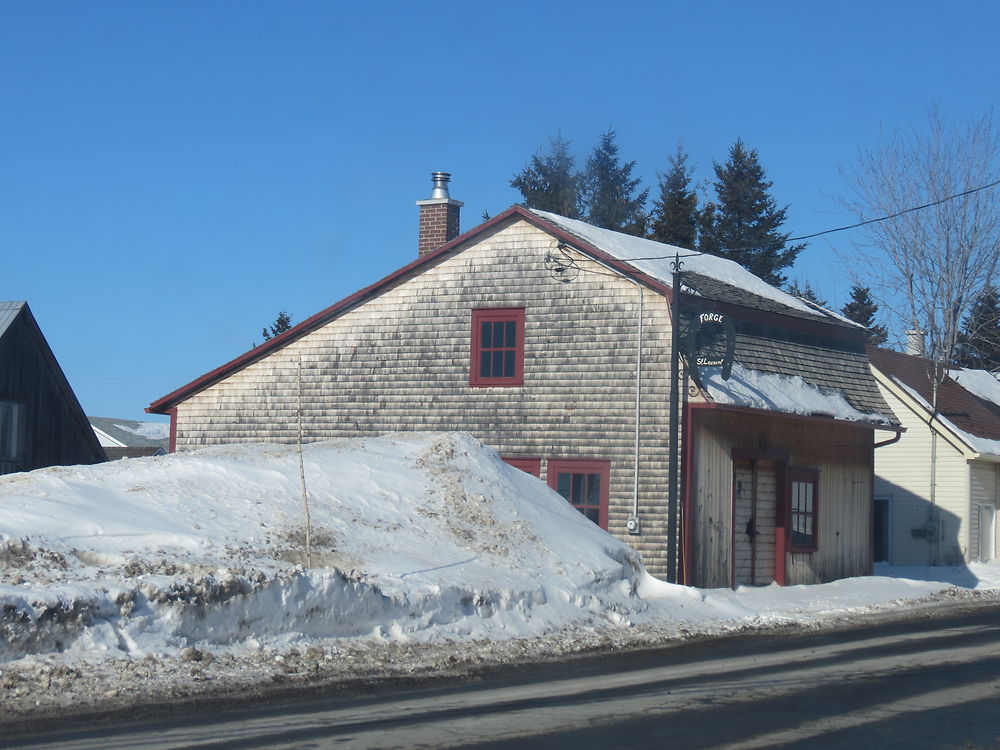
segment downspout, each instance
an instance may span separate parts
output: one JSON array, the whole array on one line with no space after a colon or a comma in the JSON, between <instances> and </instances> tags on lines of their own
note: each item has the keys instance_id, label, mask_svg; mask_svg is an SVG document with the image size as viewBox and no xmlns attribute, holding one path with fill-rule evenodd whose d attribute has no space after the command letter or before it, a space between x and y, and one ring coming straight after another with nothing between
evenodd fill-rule
<instances>
[{"instance_id":1,"label":"downspout","mask_svg":"<svg viewBox=\"0 0 1000 750\"><path fill-rule=\"evenodd\" d=\"M644 298L642 286L638 281L631 277L595 258L591 258L594 262L635 285L638 293L637 340L636 362L635 369L635 425L634 448L633 500L632 515L628 520L626 527L629 534L636 535L640 534L639 509L640 452L642 355L642 345Z\"/></svg>"},{"instance_id":2,"label":"downspout","mask_svg":"<svg viewBox=\"0 0 1000 750\"><path fill-rule=\"evenodd\" d=\"M876 449L897 443L901 438L902 430L896 430L894 437L888 439L883 441L877 442L872 445L873 449Z\"/></svg>"}]
</instances>

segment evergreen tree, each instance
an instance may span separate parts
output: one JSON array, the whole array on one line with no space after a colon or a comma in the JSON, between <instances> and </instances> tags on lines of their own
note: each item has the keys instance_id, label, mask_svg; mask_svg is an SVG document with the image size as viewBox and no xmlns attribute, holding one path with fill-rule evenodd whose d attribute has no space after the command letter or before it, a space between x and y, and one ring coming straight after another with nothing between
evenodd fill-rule
<instances>
[{"instance_id":1,"label":"evergreen tree","mask_svg":"<svg viewBox=\"0 0 1000 750\"><path fill-rule=\"evenodd\" d=\"M792 295L806 300L822 307L827 307L827 301L820 298L816 292L808 281L803 282L804 285L800 287L798 281L792 281L787 286L787 292Z\"/></svg>"},{"instance_id":2,"label":"evergreen tree","mask_svg":"<svg viewBox=\"0 0 1000 750\"><path fill-rule=\"evenodd\" d=\"M278 315L274 324L269 327L262 328L262 335L265 342L276 336L292 328L291 316L282 310Z\"/></svg>"},{"instance_id":3,"label":"evergreen tree","mask_svg":"<svg viewBox=\"0 0 1000 750\"><path fill-rule=\"evenodd\" d=\"M701 252L714 255L720 255L720 249L714 229L717 219L718 210L716 204L711 201L706 201L701 210L697 212L698 235L697 249Z\"/></svg>"},{"instance_id":4,"label":"evergreen tree","mask_svg":"<svg viewBox=\"0 0 1000 750\"><path fill-rule=\"evenodd\" d=\"M654 201L650 219L651 223L649 238L657 241L690 249L695 249L698 225L697 195L691 187L692 170L687 166L688 155L679 142L676 151L669 159L670 168L666 174L661 174L659 184L659 197Z\"/></svg>"},{"instance_id":5,"label":"evergreen tree","mask_svg":"<svg viewBox=\"0 0 1000 750\"><path fill-rule=\"evenodd\" d=\"M869 288L855 283L850 290L851 300L841 310L842 314L849 319L867 328L867 342L874 346L881 346L886 343L888 336L886 326L875 323L875 315L878 310L878 306L871 297Z\"/></svg>"},{"instance_id":6,"label":"evergreen tree","mask_svg":"<svg viewBox=\"0 0 1000 750\"><path fill-rule=\"evenodd\" d=\"M737 262L756 275L775 286L782 286L786 280L781 270L790 267L805 244L786 247L785 242L791 234L779 231L786 219L787 206L779 209L769 191L773 183L767 180L755 149L747 149L741 138L730 147L729 158L725 164L714 163L716 179L713 183L717 199L714 218L709 222L703 221L704 229L712 234L704 244L717 246L719 254Z\"/></svg>"},{"instance_id":7,"label":"evergreen tree","mask_svg":"<svg viewBox=\"0 0 1000 750\"><path fill-rule=\"evenodd\" d=\"M956 347L955 364L961 367L988 370L994 372L1000 370L1000 295L996 286L990 284L983 293L977 298L963 324Z\"/></svg>"},{"instance_id":8,"label":"evergreen tree","mask_svg":"<svg viewBox=\"0 0 1000 750\"><path fill-rule=\"evenodd\" d=\"M580 178L575 169L575 159L569 152L570 143L558 135L550 141L550 148L547 154L536 153L529 164L510 180L510 185L520 191L525 206L558 214L570 218L580 218Z\"/></svg>"},{"instance_id":9,"label":"evergreen tree","mask_svg":"<svg viewBox=\"0 0 1000 750\"><path fill-rule=\"evenodd\" d=\"M644 237L647 218L644 208L650 190L645 189L637 193L641 178L630 178L636 162L632 161L622 164L619 158L615 130L609 129L600 139L588 158L581 184L582 203L585 208L587 222L595 226Z\"/></svg>"}]
</instances>

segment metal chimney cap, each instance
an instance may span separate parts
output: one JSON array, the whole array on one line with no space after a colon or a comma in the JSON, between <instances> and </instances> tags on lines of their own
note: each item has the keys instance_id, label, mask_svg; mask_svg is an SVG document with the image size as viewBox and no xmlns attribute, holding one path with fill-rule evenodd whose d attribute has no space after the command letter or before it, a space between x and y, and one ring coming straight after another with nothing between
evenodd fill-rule
<instances>
[{"instance_id":1,"label":"metal chimney cap","mask_svg":"<svg viewBox=\"0 0 1000 750\"><path fill-rule=\"evenodd\" d=\"M434 185L430 198L431 200L442 199L449 199L450 197L447 185L451 177L450 173L444 172L433 172L431 174Z\"/></svg>"}]
</instances>

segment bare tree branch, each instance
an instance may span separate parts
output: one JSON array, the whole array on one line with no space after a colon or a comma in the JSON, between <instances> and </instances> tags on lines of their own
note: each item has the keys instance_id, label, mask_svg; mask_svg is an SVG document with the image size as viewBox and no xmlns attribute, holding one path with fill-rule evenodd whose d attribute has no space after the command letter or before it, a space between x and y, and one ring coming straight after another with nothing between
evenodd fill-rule
<instances>
[{"instance_id":1,"label":"bare tree branch","mask_svg":"<svg viewBox=\"0 0 1000 750\"><path fill-rule=\"evenodd\" d=\"M963 126L946 121L936 106L929 108L926 126L884 136L876 146L861 151L855 164L841 171L854 193L840 202L862 219L898 213L909 207L932 203L948 196L958 196L921 210L905 212L887 221L868 224L863 229L866 242L855 249L854 281L870 287L883 309L891 314L896 334L911 327L925 332L926 355L943 367L953 362L962 320L982 293L995 281L1000 258L1000 187L958 195L995 181L1000 171L1000 135L992 111Z\"/></svg>"}]
</instances>

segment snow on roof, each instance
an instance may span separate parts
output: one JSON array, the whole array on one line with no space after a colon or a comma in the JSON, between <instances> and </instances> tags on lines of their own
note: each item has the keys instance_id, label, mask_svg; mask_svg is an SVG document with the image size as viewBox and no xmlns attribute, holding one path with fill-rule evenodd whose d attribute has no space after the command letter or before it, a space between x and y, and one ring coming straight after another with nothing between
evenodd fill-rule
<instances>
[{"instance_id":1,"label":"snow on roof","mask_svg":"<svg viewBox=\"0 0 1000 750\"><path fill-rule=\"evenodd\" d=\"M828 416L836 419L873 424L888 425L892 423L887 416L875 413L864 413L853 407L840 392L820 388L807 382L801 377L762 372L748 368L734 362L729 380L722 380L721 367L702 368L702 377L709 395L717 403L810 416Z\"/></svg>"},{"instance_id":2,"label":"snow on roof","mask_svg":"<svg viewBox=\"0 0 1000 750\"><path fill-rule=\"evenodd\" d=\"M597 248L666 284L672 284L672 270L670 265L676 254L680 256L684 270L710 277L786 306L811 315L824 316L804 301L773 286L751 273L735 262L720 257L596 227L581 221L571 219L552 213L531 209L533 213L577 236Z\"/></svg>"},{"instance_id":3,"label":"snow on roof","mask_svg":"<svg viewBox=\"0 0 1000 750\"><path fill-rule=\"evenodd\" d=\"M975 452L992 456L1000 457L1000 440L996 440L979 437L959 428L953 421L938 412L933 418L962 440ZM918 391L909 386L894 374L891 379L912 398L922 406L930 413L934 413L932 406Z\"/></svg>"},{"instance_id":4,"label":"snow on roof","mask_svg":"<svg viewBox=\"0 0 1000 750\"><path fill-rule=\"evenodd\" d=\"M1000 379L995 375L985 370L958 368L948 372L949 376L965 389L978 397L996 404L1000 405Z\"/></svg>"},{"instance_id":5,"label":"snow on roof","mask_svg":"<svg viewBox=\"0 0 1000 750\"><path fill-rule=\"evenodd\" d=\"M90 416L88 419L95 432L99 431L120 446L141 447L152 446L168 448L170 424L166 422L154 422Z\"/></svg>"}]
</instances>

